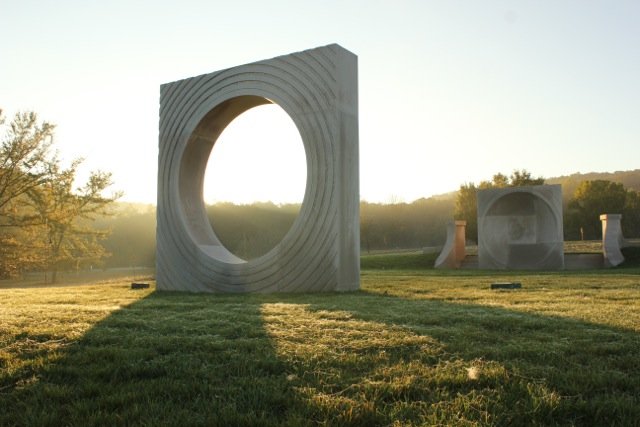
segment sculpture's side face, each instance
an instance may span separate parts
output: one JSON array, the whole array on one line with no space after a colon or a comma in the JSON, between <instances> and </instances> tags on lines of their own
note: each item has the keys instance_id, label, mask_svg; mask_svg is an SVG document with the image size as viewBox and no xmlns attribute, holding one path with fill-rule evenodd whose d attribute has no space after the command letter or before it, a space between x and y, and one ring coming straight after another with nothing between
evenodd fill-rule
<instances>
[{"instance_id":1,"label":"sculpture's side face","mask_svg":"<svg viewBox=\"0 0 640 427\"><path fill-rule=\"evenodd\" d=\"M263 61L163 85L161 90L158 180L157 277L158 289L197 291L245 292L351 290L359 288L359 217L357 87L357 58L336 44L320 48ZM231 121L246 110L265 103L276 103L288 113L299 130L305 148L307 171L305 194L299 216L282 241L266 255L247 262L230 253L219 241L208 221L202 195L204 175L210 152L218 137Z\"/></svg>"}]
</instances>

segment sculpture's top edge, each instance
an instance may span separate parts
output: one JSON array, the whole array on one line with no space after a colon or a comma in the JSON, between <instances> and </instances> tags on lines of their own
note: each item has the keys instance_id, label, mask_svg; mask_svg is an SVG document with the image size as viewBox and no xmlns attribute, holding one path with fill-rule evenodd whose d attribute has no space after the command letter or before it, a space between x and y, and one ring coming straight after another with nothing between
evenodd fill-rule
<instances>
[{"instance_id":1,"label":"sculpture's top edge","mask_svg":"<svg viewBox=\"0 0 640 427\"><path fill-rule=\"evenodd\" d=\"M516 186L510 187L479 189L478 193L488 194L497 193L501 193L524 192L532 192L543 190L545 189L549 191L561 191L562 184L544 184L542 185Z\"/></svg>"},{"instance_id":2,"label":"sculpture's top edge","mask_svg":"<svg viewBox=\"0 0 640 427\"><path fill-rule=\"evenodd\" d=\"M260 60L220 70L213 71L194 76L188 77L170 82L168 82L161 84L161 89L166 86L208 75L214 73L218 73L233 69L251 65L283 58L293 55L306 54L310 54L317 51L328 50L350 55L357 57L354 53L336 43L326 45L281 55L274 57Z\"/></svg>"}]
</instances>

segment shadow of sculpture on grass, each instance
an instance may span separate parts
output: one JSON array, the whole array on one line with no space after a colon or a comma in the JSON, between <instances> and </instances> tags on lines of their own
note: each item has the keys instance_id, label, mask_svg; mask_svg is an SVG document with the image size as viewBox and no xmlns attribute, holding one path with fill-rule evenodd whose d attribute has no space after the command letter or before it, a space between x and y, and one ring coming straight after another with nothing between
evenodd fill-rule
<instances>
[{"instance_id":1,"label":"shadow of sculpture on grass","mask_svg":"<svg viewBox=\"0 0 640 427\"><path fill-rule=\"evenodd\" d=\"M263 327L259 303L236 297L230 300L219 297L165 293L155 293L115 312L97 323L78 340L62 349L58 357L51 357L51 363L31 372L15 372L5 379L0 396L1 407L11 409L0 415L0 425L238 425L260 425L262 419L280 421L295 394L286 380L286 366L277 358Z\"/></svg>"},{"instance_id":2,"label":"shadow of sculpture on grass","mask_svg":"<svg viewBox=\"0 0 640 427\"><path fill-rule=\"evenodd\" d=\"M199 295L175 293L153 294L115 312L100 321L75 342L59 350L50 363L28 372L15 372L4 379L0 393L0 404L9 410L0 415L0 425L121 425L388 425L396 421L419 424L482 424L505 425L614 423L639 417L640 400L637 393L640 376L637 365L638 333L582 321L528 313L502 308L432 300L411 299L366 292L339 294L279 295ZM602 371L581 376L576 367L587 364Z\"/></svg>"}]
</instances>

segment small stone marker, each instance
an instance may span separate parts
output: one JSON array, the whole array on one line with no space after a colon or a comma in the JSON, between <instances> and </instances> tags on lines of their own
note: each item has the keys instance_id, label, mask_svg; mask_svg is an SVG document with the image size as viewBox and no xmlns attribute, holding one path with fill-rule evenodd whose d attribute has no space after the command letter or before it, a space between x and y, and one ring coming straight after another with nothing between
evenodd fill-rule
<instances>
[{"instance_id":1,"label":"small stone marker","mask_svg":"<svg viewBox=\"0 0 640 427\"><path fill-rule=\"evenodd\" d=\"M150 287L151 286L147 283L140 283L132 282L131 285L131 289L146 289Z\"/></svg>"},{"instance_id":2,"label":"small stone marker","mask_svg":"<svg viewBox=\"0 0 640 427\"><path fill-rule=\"evenodd\" d=\"M491 289L519 289L522 287L520 282L499 282L497 283L492 283L491 285Z\"/></svg>"}]
</instances>

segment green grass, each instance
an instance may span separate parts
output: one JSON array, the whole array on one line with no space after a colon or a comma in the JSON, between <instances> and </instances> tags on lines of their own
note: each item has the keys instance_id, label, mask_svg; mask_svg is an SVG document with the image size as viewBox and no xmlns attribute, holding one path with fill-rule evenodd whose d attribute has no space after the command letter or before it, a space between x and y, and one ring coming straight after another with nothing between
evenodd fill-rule
<instances>
[{"instance_id":1,"label":"green grass","mask_svg":"<svg viewBox=\"0 0 640 427\"><path fill-rule=\"evenodd\" d=\"M415 252L405 253L400 252L396 253L386 253L367 255L361 255L361 268L364 270L374 269L375 270L413 270L432 269L434 265L435 261L439 254L435 253L424 254L420 252Z\"/></svg>"},{"instance_id":2,"label":"green grass","mask_svg":"<svg viewBox=\"0 0 640 427\"><path fill-rule=\"evenodd\" d=\"M424 425L638 425L640 418L640 269L535 274L470 272L460 274L430 270L363 270L361 291L343 294L269 295L201 295L130 290L127 282L68 287L0 290L0 425L56 426L61 425L238 425L343 426ZM522 290L491 291L491 282L509 280L522 282Z\"/></svg>"},{"instance_id":3,"label":"green grass","mask_svg":"<svg viewBox=\"0 0 640 427\"><path fill-rule=\"evenodd\" d=\"M415 250L413 251L390 251L375 253L366 253L361 256L361 268L364 270L424 270L433 269L436 260L439 255L438 252L425 254L420 251ZM635 246L623 248L622 251L625 261L616 269L602 272L609 274L618 272L622 269L633 268L633 269L640 268L640 244L637 239L632 241ZM569 241L564 243L564 253L569 254L602 253L602 245L601 241ZM468 246L466 249L468 255L477 255L477 246ZM467 274L463 271L454 271L454 274ZM470 271L468 274L477 274L478 272Z\"/></svg>"}]
</instances>

